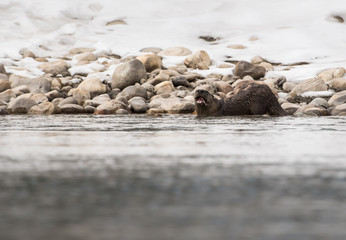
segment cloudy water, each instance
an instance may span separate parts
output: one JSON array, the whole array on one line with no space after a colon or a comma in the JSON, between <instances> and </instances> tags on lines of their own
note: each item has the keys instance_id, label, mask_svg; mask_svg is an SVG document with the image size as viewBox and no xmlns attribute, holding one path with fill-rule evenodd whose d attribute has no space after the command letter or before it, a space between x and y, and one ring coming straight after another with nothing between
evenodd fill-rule
<instances>
[{"instance_id":1,"label":"cloudy water","mask_svg":"<svg viewBox=\"0 0 346 240\"><path fill-rule=\"evenodd\" d=\"M159 117L143 115L105 116L71 115L36 116L13 115L0 117L0 239L193 239L345 239L346 205L346 117L301 118L293 117L250 117L198 118L193 115L166 115Z\"/></svg>"}]
</instances>

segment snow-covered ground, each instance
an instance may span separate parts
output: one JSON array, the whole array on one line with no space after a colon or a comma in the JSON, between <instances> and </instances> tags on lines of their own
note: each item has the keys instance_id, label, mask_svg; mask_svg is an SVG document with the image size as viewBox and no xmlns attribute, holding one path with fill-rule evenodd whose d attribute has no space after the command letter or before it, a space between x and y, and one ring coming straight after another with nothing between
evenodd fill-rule
<instances>
[{"instance_id":1,"label":"snow-covered ground","mask_svg":"<svg viewBox=\"0 0 346 240\"><path fill-rule=\"evenodd\" d=\"M114 0L32 0L28 1L18 0L0 0L0 62L6 63L7 59L21 60L20 49L27 48L39 56L62 56L75 47L93 47L99 52L117 53L123 57L130 55L138 55L141 49L147 47L163 47L184 46L194 51L203 49L209 53L214 64L211 71L220 71L215 66L227 59L230 55L232 60L249 60L254 56L259 55L271 61L289 64L297 62L307 62L311 64L295 67L289 71L278 68L268 75L284 75L294 81L299 81L314 75L323 69L342 66L346 68L346 21L346 4L346 0L241 0L216 0L212 1L200 0L128 0L124 1ZM211 36L220 39L214 42L208 42L198 38L201 36ZM234 44L243 45L245 49L233 49L227 47ZM106 25L113 20L121 20L124 24ZM171 59L166 58L163 63L170 64Z\"/></svg>"}]
</instances>

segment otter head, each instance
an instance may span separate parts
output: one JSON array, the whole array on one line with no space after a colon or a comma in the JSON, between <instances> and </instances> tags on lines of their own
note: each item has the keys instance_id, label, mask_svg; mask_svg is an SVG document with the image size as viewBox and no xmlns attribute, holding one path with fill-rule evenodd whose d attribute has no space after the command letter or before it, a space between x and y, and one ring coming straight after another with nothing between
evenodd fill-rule
<instances>
[{"instance_id":1,"label":"otter head","mask_svg":"<svg viewBox=\"0 0 346 240\"><path fill-rule=\"evenodd\" d=\"M195 96L194 94L195 102L195 108L198 116L209 116L216 115L217 113L220 109L220 105L219 100L215 98L212 94L205 90L200 89L195 91Z\"/></svg>"}]
</instances>

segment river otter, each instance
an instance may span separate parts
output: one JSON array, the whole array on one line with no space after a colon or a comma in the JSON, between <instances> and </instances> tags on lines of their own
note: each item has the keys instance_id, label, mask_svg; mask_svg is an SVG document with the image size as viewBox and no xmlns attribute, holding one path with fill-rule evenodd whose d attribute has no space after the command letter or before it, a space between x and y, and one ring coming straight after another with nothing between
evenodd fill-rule
<instances>
[{"instance_id":1,"label":"river otter","mask_svg":"<svg viewBox=\"0 0 346 240\"><path fill-rule=\"evenodd\" d=\"M198 116L222 116L245 115L258 115L267 114L277 116L284 116L289 115L281 107L276 97L267 85L255 83L256 82L245 82L238 85L230 95L230 96L222 100L218 100L206 90L197 90L195 93L195 108Z\"/></svg>"}]
</instances>

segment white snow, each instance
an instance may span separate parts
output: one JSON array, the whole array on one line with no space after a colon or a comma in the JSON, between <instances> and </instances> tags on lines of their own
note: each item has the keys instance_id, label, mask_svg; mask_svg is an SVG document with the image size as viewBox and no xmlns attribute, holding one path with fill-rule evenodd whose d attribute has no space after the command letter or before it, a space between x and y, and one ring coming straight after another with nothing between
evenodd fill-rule
<instances>
[{"instance_id":1,"label":"white snow","mask_svg":"<svg viewBox=\"0 0 346 240\"><path fill-rule=\"evenodd\" d=\"M96 49L95 53L99 54L103 52L118 54L123 57L140 54L140 49L147 47L163 47L184 46L193 51L202 49L208 52L214 64L226 60L226 56L231 56L233 60L250 60L254 56L259 55L271 61L288 64L298 62L307 62L311 64L294 67L290 70L277 68L268 74L273 76L284 75L290 80L298 82L313 76L322 69L333 67L346 67L346 24L339 21L334 15L346 19L346 0L261 0L216 0L212 1L188 0L129 0L125 1L105 0L32 0L28 1L16 0L0 0L0 62L8 63L8 59L21 60L20 49L27 48L42 57L50 56L55 57L62 56L75 47L92 47ZM205 35L222 38L213 44L198 38ZM171 65L183 62L181 58L164 58L164 64ZM232 44L243 44L246 49L234 49L226 48ZM123 20L128 24L105 25L114 20ZM257 41L251 41L250 37L257 37ZM220 71L214 67L209 71ZM33 74L40 74L33 69ZM222 73L228 70L222 69Z\"/></svg>"}]
</instances>

